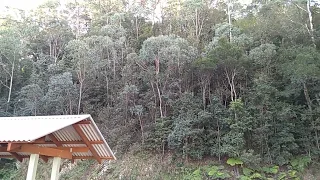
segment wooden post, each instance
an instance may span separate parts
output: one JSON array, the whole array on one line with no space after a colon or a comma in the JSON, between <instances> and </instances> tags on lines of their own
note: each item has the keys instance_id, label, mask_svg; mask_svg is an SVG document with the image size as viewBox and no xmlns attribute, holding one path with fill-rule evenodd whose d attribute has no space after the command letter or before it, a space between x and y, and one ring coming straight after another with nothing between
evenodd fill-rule
<instances>
[{"instance_id":1,"label":"wooden post","mask_svg":"<svg viewBox=\"0 0 320 180\"><path fill-rule=\"evenodd\" d=\"M51 180L58 180L59 176L60 165L61 161L61 157L54 157L53 160L52 169L51 176Z\"/></svg>"},{"instance_id":2,"label":"wooden post","mask_svg":"<svg viewBox=\"0 0 320 180\"><path fill-rule=\"evenodd\" d=\"M26 180L35 180L37 168L39 158L39 154L31 154L30 157L28 168L27 176Z\"/></svg>"}]
</instances>

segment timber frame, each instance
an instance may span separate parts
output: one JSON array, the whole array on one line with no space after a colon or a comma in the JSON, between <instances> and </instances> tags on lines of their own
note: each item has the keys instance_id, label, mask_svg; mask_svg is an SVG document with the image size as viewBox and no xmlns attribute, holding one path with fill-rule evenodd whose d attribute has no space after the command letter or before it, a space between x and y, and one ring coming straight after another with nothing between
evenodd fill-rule
<instances>
[{"instance_id":1,"label":"timber frame","mask_svg":"<svg viewBox=\"0 0 320 180\"><path fill-rule=\"evenodd\" d=\"M0 123L4 124L4 127L13 128L17 125L19 130L16 133L14 130L10 131L0 132L0 158L14 158L21 162L25 159L30 158L28 170L27 180L34 180L36 172L38 160L39 158L46 162L50 159L53 159L51 180L57 180L59 176L59 170L61 159L68 159L73 162L77 159L94 159L101 163L106 160L115 160L116 158L96 125L90 115L69 115L65 116L46 116L24 117L0 117ZM36 127L31 130L23 126L29 126L29 121L30 121L30 127ZM35 122L40 122L38 127L31 124ZM20 121L23 123L15 122L13 121ZM24 132L27 137L26 138L23 134ZM58 123L62 122L61 125Z\"/></svg>"},{"instance_id":2,"label":"timber frame","mask_svg":"<svg viewBox=\"0 0 320 180\"><path fill-rule=\"evenodd\" d=\"M104 141L100 140L93 141L89 141L80 126L81 125L90 125L92 121L88 120L84 120L72 125L77 133L78 133L82 140L80 141L59 141L53 133L47 135L37 139L31 142L22 141L8 142L4 141L0 141L0 152L0 158L14 158L21 162L26 158L29 158L29 155L19 155L18 152L24 153L39 154L41 159L45 162L47 162L49 158L58 157L71 160L78 159L96 159L100 164L104 160L114 160L115 158L111 156L100 157L95 149L92 145L99 144L104 144ZM90 152L94 156L73 156L72 153L87 153ZM10 155L1 155L4 151L10 153ZM69 145L83 145L81 146L73 147Z\"/></svg>"}]
</instances>

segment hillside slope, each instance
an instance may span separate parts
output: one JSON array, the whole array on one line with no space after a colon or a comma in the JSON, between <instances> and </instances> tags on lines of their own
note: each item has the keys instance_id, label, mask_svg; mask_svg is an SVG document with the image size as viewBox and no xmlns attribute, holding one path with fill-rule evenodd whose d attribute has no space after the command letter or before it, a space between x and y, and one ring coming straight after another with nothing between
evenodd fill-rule
<instances>
[{"instance_id":1,"label":"hillside slope","mask_svg":"<svg viewBox=\"0 0 320 180\"><path fill-rule=\"evenodd\" d=\"M299 170L295 167L289 166L285 166L278 168L275 166L263 166L259 170L247 167L246 165L232 166L226 162L219 162L213 159L207 159L199 161L184 161L176 159L173 154L167 154L163 156L159 154L143 153L128 153L118 160L117 161L107 162L101 165L92 160L80 161L73 163L66 161L61 165L61 180L108 180L112 179L127 180L169 180L177 179L190 180L213 179L240 179L244 180L259 179L279 180L283 179L300 179L313 180L320 179L320 173L317 171L316 164L312 165L307 168L303 167L303 164L300 164L301 169ZM9 179L18 180L24 180L27 170L27 160L22 163L17 163L17 170L11 172L10 177L4 178L5 180ZM45 180L50 179L51 162L45 163L41 161L38 166L37 177L38 180ZM239 177L236 176L239 171Z\"/></svg>"}]
</instances>

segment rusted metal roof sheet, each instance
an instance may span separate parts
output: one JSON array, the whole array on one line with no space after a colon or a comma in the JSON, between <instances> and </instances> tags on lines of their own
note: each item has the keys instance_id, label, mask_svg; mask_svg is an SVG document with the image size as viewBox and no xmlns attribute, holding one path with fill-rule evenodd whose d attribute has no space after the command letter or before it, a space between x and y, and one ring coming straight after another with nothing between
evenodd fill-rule
<instances>
[{"instance_id":1,"label":"rusted metal roof sheet","mask_svg":"<svg viewBox=\"0 0 320 180\"><path fill-rule=\"evenodd\" d=\"M102 159L106 157L111 157L112 159L116 159L114 155L109 146L103 137L97 126L90 115L61 115L57 116L39 116L17 117L0 117L0 122L2 129L0 132L0 143L21 142L25 142L29 143L36 142L37 139L44 137L45 141L43 144L39 143L38 145L44 147L58 147L47 135L53 135L59 143L61 143L63 147L83 147L87 146L83 141L81 136L74 127L75 123L79 127L85 136L89 141L91 145L96 152ZM73 152L71 156L76 157L80 158L85 156L86 158L94 156L91 150L87 152ZM30 153L19 152L18 154L24 156L30 155ZM1 152L0 156L3 155L10 155L10 152ZM91 123L80 123L85 120ZM99 142L100 142L96 144L93 142Z\"/></svg>"}]
</instances>

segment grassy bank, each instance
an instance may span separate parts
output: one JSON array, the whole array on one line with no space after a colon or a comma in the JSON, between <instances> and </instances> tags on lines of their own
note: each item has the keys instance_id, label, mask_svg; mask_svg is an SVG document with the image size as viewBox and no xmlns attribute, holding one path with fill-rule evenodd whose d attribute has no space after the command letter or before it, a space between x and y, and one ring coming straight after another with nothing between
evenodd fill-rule
<instances>
[{"instance_id":1,"label":"grassy bank","mask_svg":"<svg viewBox=\"0 0 320 180\"><path fill-rule=\"evenodd\" d=\"M185 180L218 179L236 179L247 180L256 179L281 180L292 179L296 180L300 179L313 180L320 179L319 167L319 163L308 161L302 158L297 158L289 165L280 167L275 165L259 165L254 167L247 165L240 161L235 159L225 159L219 162L217 159L208 158L200 161L184 160L178 159L171 154L162 155L143 152L137 153L127 153L114 162L109 162L99 165L94 160L86 161L79 161L72 163L69 161L64 161L61 167L61 180L73 180L78 179L89 180L108 180L112 179L127 180L171 180L178 179ZM27 161L20 163L15 163L16 170L6 171L7 175L2 179L24 180L27 170ZM37 180L45 180L50 179L51 162L46 163L40 162L38 167Z\"/></svg>"}]
</instances>

